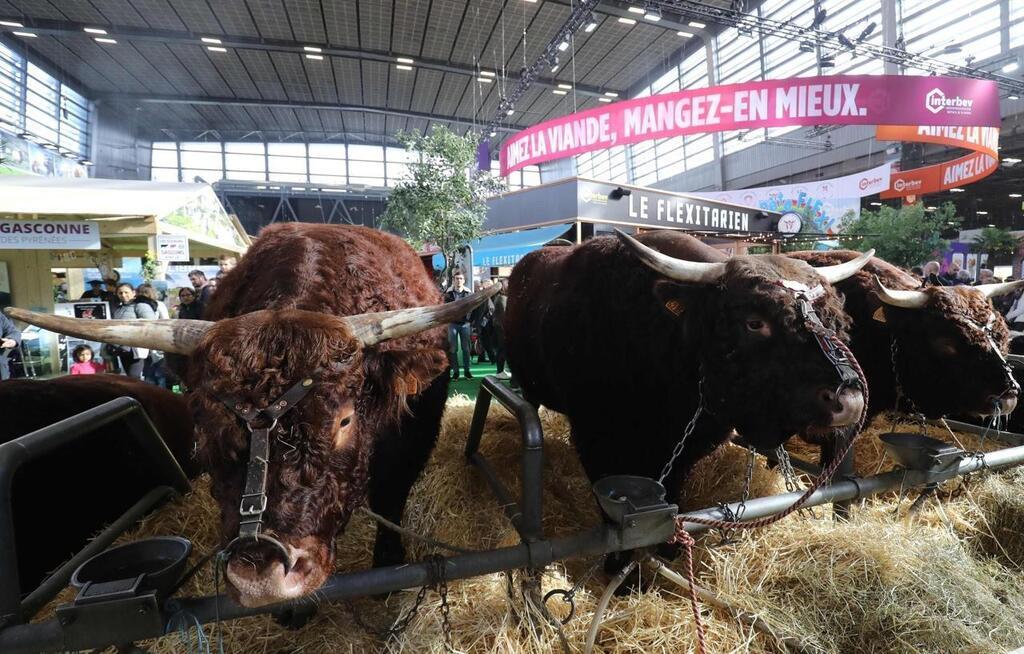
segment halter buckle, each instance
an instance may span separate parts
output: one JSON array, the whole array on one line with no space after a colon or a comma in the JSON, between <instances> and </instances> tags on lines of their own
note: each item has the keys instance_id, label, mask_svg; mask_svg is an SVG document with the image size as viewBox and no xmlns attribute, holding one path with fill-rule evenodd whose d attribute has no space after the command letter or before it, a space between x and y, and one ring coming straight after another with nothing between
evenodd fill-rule
<instances>
[{"instance_id":1,"label":"halter buckle","mask_svg":"<svg viewBox=\"0 0 1024 654\"><path fill-rule=\"evenodd\" d=\"M245 516L258 516L265 512L266 510L268 500L267 495L263 492L258 492L260 493L243 494L241 500L239 510L240 515ZM248 497L258 497L260 498L258 506L246 506Z\"/></svg>"}]
</instances>

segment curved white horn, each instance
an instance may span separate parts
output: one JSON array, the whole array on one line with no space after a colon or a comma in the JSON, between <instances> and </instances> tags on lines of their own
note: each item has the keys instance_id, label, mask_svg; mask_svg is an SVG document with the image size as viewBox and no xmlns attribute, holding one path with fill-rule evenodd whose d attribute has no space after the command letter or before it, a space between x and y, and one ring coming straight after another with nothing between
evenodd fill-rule
<instances>
[{"instance_id":1,"label":"curved white horn","mask_svg":"<svg viewBox=\"0 0 1024 654\"><path fill-rule=\"evenodd\" d=\"M840 264L819 267L815 267L814 270L827 281L831 284L837 283L850 277L863 268L871 259L876 251L872 249L855 258Z\"/></svg>"},{"instance_id":2,"label":"curved white horn","mask_svg":"<svg viewBox=\"0 0 1024 654\"><path fill-rule=\"evenodd\" d=\"M1010 282L987 284L979 285L972 288L980 292L989 298L1003 295L1024 286L1024 279Z\"/></svg>"},{"instance_id":3,"label":"curved white horn","mask_svg":"<svg viewBox=\"0 0 1024 654\"><path fill-rule=\"evenodd\" d=\"M881 301L885 304L896 307L911 309L920 309L925 307L928 301L928 295L922 291L914 290L891 290L886 288L881 282L877 276L873 276L876 291Z\"/></svg>"},{"instance_id":4,"label":"curved white horn","mask_svg":"<svg viewBox=\"0 0 1024 654\"><path fill-rule=\"evenodd\" d=\"M421 332L443 324L451 323L464 316L502 288L498 283L491 287L477 292L457 301L448 303L423 307L416 307L385 312L361 314L342 318L364 346L369 346L388 340Z\"/></svg>"},{"instance_id":5,"label":"curved white horn","mask_svg":"<svg viewBox=\"0 0 1024 654\"><path fill-rule=\"evenodd\" d=\"M39 313L9 306L4 311L9 316L51 331L99 342L151 349L187 355L195 349L205 333L214 323L209 321L182 319L160 320L101 320L65 317Z\"/></svg>"},{"instance_id":6,"label":"curved white horn","mask_svg":"<svg viewBox=\"0 0 1024 654\"><path fill-rule=\"evenodd\" d=\"M615 232L622 242L647 266L673 280L689 283L710 284L714 283L725 273L725 263L717 263L695 262L675 258L661 253L643 244L616 228Z\"/></svg>"}]
</instances>

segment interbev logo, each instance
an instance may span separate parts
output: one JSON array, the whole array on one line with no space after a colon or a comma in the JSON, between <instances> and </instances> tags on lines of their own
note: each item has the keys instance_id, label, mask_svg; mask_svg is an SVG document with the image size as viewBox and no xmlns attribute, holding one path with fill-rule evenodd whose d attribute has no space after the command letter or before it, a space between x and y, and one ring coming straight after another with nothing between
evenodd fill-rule
<instances>
[{"instance_id":1,"label":"interbev logo","mask_svg":"<svg viewBox=\"0 0 1024 654\"><path fill-rule=\"evenodd\" d=\"M951 114L957 114L968 115L972 113L972 107L975 100L956 96L952 98L948 98L940 88L935 88L926 94L925 108L934 114L938 114L944 110Z\"/></svg>"}]
</instances>

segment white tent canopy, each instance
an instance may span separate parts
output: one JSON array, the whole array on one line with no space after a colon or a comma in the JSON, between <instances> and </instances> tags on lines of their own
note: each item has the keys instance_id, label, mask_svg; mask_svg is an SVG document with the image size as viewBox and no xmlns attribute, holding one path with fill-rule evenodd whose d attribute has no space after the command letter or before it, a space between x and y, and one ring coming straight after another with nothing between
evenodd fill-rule
<instances>
[{"instance_id":1,"label":"white tent canopy","mask_svg":"<svg viewBox=\"0 0 1024 654\"><path fill-rule=\"evenodd\" d=\"M24 176L2 176L0 180L0 214L68 215L88 217L164 216L184 206L212 187L206 184L192 184L83 178L67 178Z\"/></svg>"}]
</instances>

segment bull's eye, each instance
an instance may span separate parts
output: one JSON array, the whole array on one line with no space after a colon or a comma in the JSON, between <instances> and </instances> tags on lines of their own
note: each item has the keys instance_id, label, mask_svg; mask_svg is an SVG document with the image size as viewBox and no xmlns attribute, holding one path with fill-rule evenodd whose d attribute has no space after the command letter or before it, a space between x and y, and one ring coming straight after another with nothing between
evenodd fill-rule
<instances>
[{"instance_id":1,"label":"bull's eye","mask_svg":"<svg viewBox=\"0 0 1024 654\"><path fill-rule=\"evenodd\" d=\"M352 421L351 415L341 420L339 426L343 428L348 426Z\"/></svg>"},{"instance_id":2,"label":"bull's eye","mask_svg":"<svg viewBox=\"0 0 1024 654\"><path fill-rule=\"evenodd\" d=\"M764 329L765 325L764 321L755 319L745 321L748 330L754 332L759 332Z\"/></svg>"}]
</instances>

